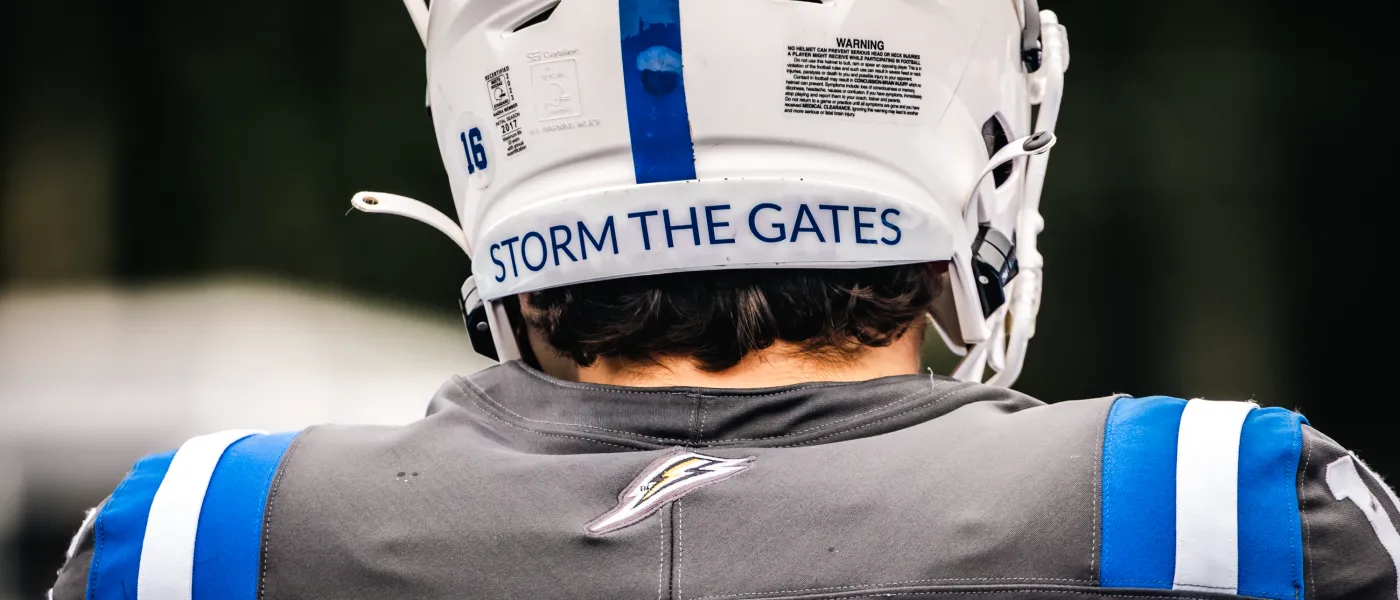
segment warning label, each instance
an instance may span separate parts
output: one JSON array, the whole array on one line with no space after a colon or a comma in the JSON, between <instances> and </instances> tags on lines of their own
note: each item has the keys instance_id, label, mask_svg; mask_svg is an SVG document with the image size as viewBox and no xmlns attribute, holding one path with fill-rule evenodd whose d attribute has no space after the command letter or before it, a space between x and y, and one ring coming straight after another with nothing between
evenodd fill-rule
<instances>
[{"instance_id":1,"label":"warning label","mask_svg":"<svg viewBox=\"0 0 1400 600\"><path fill-rule=\"evenodd\" d=\"M922 63L920 55L887 51L884 40L846 38L837 38L833 46L788 45L784 105L784 113L848 117L860 115L919 116L922 102Z\"/></svg>"},{"instance_id":2,"label":"warning label","mask_svg":"<svg viewBox=\"0 0 1400 600\"><path fill-rule=\"evenodd\" d=\"M516 102L509 74L510 67L506 66L485 76L488 88L493 117L502 137L502 141L506 148L506 156L512 156L527 149L523 139L519 121L520 114L518 101Z\"/></svg>"}]
</instances>

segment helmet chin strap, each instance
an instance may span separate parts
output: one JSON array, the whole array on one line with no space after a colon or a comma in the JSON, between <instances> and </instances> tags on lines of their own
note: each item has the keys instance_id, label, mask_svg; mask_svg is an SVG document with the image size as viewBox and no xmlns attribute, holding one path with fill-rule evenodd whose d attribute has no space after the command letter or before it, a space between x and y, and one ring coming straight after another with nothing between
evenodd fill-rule
<instances>
[{"instance_id":1,"label":"helmet chin strap","mask_svg":"<svg viewBox=\"0 0 1400 600\"><path fill-rule=\"evenodd\" d=\"M966 328L960 326L964 311L980 310L984 313L977 317L986 321L972 321L976 325L994 325L1006 307L1001 289L1003 283L996 273L1015 268L1016 250L1004 247L994 249L1003 259L1002 263L988 270L976 269L973 275L977 280L972 290L965 290L955 278L949 281L952 285L951 293L962 297L958 307L960 323L948 323L958 335L952 335L942 322L931 314L928 319L950 350L959 355L967 357L956 373L971 371L981 372L973 363L979 362L978 354L985 354L985 342L969 348L966 340L973 339ZM1011 141L991 157L976 179L970 197L964 204L969 211L982 212L978 200L982 184L992 175L996 168L1008 162L1020 159L1030 159L1045 154L1057 142L1052 132L1041 132ZM999 240L1002 246L1010 245L1001 232L993 232L984 223L974 249L986 241L984 235ZM991 338L999 334L995 330L989 330ZM990 265L978 263L985 267Z\"/></svg>"},{"instance_id":2,"label":"helmet chin strap","mask_svg":"<svg viewBox=\"0 0 1400 600\"><path fill-rule=\"evenodd\" d=\"M363 191L354 195L351 201L353 207L363 212L390 214L407 217L431 226L444 234L455 243L464 253L469 254L468 246L465 234L456 222L438 210L420 201L404 196L383 192Z\"/></svg>"},{"instance_id":3,"label":"helmet chin strap","mask_svg":"<svg viewBox=\"0 0 1400 600\"><path fill-rule=\"evenodd\" d=\"M403 0L405 6L409 14L416 31L422 43L426 48L428 40L429 10L428 0ZM430 106L430 90L425 87L425 106Z\"/></svg>"},{"instance_id":4,"label":"helmet chin strap","mask_svg":"<svg viewBox=\"0 0 1400 600\"><path fill-rule=\"evenodd\" d=\"M426 47L427 41L427 35L429 16L429 6L427 0L403 0L405 6L421 40Z\"/></svg>"},{"instance_id":5,"label":"helmet chin strap","mask_svg":"<svg viewBox=\"0 0 1400 600\"><path fill-rule=\"evenodd\" d=\"M986 383L1008 388L1021 373L1029 341L1033 337L1041 298L1043 274L1043 256L1037 251L1036 238L1045 225L1039 207L1048 161L1048 151L1029 155L1020 209L1017 216L1015 251L1020 271L1010 285L1010 300L987 317L987 326L992 335L987 341L970 348L952 377L966 381L982 381L985 368L989 363L996 372ZM1044 55L1044 66L1029 76L1032 103L1040 106L1032 138L1042 135L1053 136L1063 95L1064 74L1069 62L1068 34L1053 11L1040 12Z\"/></svg>"},{"instance_id":6,"label":"helmet chin strap","mask_svg":"<svg viewBox=\"0 0 1400 600\"><path fill-rule=\"evenodd\" d=\"M1001 331L992 331L993 335L984 343L974 345L966 349L964 357L950 376L955 379L962 381L968 381L981 382L988 362L996 356L1000 346L1004 348L1003 342L1004 336ZM1001 306L988 319L989 323L998 324L1003 320L1010 305Z\"/></svg>"}]
</instances>

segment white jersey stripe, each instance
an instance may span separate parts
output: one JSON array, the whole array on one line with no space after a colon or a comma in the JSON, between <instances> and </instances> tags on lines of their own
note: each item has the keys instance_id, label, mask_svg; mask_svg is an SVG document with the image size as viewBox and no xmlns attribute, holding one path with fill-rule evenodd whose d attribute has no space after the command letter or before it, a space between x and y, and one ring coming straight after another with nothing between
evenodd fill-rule
<instances>
[{"instance_id":1,"label":"white jersey stripe","mask_svg":"<svg viewBox=\"0 0 1400 600\"><path fill-rule=\"evenodd\" d=\"M139 564L137 587L137 600L190 600L192 595L194 548L200 513L209 482L220 458L227 447L248 436L263 433L258 431L233 430L193 438L184 443L173 458L168 471L154 496L149 513Z\"/></svg>"},{"instance_id":2,"label":"white jersey stripe","mask_svg":"<svg viewBox=\"0 0 1400 600\"><path fill-rule=\"evenodd\" d=\"M1193 398L1185 406L1178 434L1176 477L1176 547L1173 589L1235 594L1238 586L1238 470L1240 438L1245 418L1257 405L1241 402L1215 402Z\"/></svg>"}]
</instances>

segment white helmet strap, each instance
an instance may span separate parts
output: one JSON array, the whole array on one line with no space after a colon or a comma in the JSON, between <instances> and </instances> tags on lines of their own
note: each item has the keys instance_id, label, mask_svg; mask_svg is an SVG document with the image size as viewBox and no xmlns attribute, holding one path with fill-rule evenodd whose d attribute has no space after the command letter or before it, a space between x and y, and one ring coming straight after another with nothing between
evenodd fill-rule
<instances>
[{"instance_id":1,"label":"white helmet strap","mask_svg":"<svg viewBox=\"0 0 1400 600\"><path fill-rule=\"evenodd\" d=\"M982 382L986 365L991 365L996 372L986 383L1008 387L1020 375L1029 341L1034 336L1036 319L1040 306L1043 274L1043 258L1038 251L1036 239L1044 224L1039 208L1049 155L1044 153L1028 158L1023 199L1017 218L1015 249L1018 273L1010 285L1009 301L989 316L986 321L990 336L986 341L965 350L966 356L953 375L956 379ZM1039 17L1044 52L1044 67L1030 74L1032 102L1040 106L1035 125L1035 132L1053 132L1056 125L1064 88L1064 74L1070 60L1067 33L1052 11L1042 11Z\"/></svg>"}]
</instances>

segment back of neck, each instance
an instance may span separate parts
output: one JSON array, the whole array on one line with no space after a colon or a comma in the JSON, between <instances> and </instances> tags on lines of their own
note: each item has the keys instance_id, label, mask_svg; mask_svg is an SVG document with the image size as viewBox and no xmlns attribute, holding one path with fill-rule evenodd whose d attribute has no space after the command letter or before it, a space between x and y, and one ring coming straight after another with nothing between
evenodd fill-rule
<instances>
[{"instance_id":1,"label":"back of neck","mask_svg":"<svg viewBox=\"0 0 1400 600\"><path fill-rule=\"evenodd\" d=\"M602 358L586 368L570 364L570 372L550 373L557 377L588 383L635 387L684 387L740 389L777 387L817 381L844 382L869 380L882 377L917 373L920 369L918 335L906 335L889 346L865 348L853 355L838 358L811 355L794 344L780 343L757 353L751 353L734 366L717 372L704 370L695 360L687 357L663 357L649 362L639 362Z\"/></svg>"}]
</instances>

